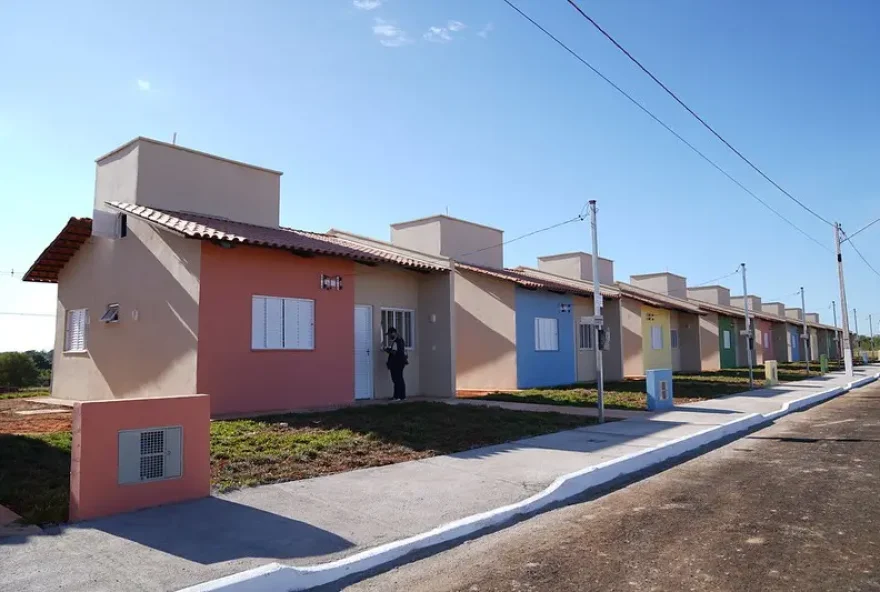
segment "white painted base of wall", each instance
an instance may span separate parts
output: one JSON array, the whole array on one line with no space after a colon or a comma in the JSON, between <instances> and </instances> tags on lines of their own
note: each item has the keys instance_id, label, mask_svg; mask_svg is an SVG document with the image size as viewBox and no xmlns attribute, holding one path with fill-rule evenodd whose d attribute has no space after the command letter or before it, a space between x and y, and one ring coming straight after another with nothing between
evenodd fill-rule
<instances>
[{"instance_id":1,"label":"white painted base of wall","mask_svg":"<svg viewBox=\"0 0 880 592\"><path fill-rule=\"evenodd\" d=\"M714 426L702 431L560 477L546 489L525 500L443 525L428 532L373 548L340 560L312 566L296 567L274 563L184 589L179 592L283 592L304 590L325 584L390 563L412 552L463 538L478 531L504 523L582 494L586 491L674 459L717 441L747 432L787 414L834 397L879 379L880 373L872 375L833 389L808 395L784 404L780 410L766 414L755 413L719 426Z\"/></svg>"}]
</instances>

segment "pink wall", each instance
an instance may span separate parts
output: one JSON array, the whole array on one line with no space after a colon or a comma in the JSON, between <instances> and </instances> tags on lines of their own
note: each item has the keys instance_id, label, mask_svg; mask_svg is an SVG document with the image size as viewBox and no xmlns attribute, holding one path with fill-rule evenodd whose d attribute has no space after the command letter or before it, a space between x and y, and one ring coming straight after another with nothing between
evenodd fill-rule
<instances>
[{"instance_id":1,"label":"pink wall","mask_svg":"<svg viewBox=\"0 0 880 592\"><path fill-rule=\"evenodd\" d=\"M316 408L351 403L354 396L354 262L345 259L325 257L303 258L286 251L243 246L227 249L205 242L202 249L197 374L197 391L210 394L212 416L266 411ZM255 295L311 299L315 301L315 349L306 351L271 351L251 349L252 297ZM319 286L320 274L344 276L342 291L322 290Z\"/></svg>"},{"instance_id":2,"label":"pink wall","mask_svg":"<svg viewBox=\"0 0 880 592\"><path fill-rule=\"evenodd\" d=\"M209 397L204 395L190 395L178 397L148 398L77 402L73 411L73 435L71 469L70 521L80 521L170 503L205 497L210 494L210 454L209 450L210 406ZM143 483L119 485L118 480L118 431L123 430L182 426L182 474L179 478Z\"/></svg>"}]
</instances>

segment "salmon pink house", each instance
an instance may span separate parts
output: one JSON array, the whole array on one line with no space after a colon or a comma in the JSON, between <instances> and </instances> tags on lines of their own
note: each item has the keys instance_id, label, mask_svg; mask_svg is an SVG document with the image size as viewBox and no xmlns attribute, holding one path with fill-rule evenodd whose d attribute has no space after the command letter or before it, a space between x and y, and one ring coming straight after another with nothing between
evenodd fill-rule
<instances>
[{"instance_id":1,"label":"salmon pink house","mask_svg":"<svg viewBox=\"0 0 880 592\"><path fill-rule=\"evenodd\" d=\"M391 397L391 386L382 349L385 330L395 325L407 341L409 361L406 374L410 395L454 396L451 275L448 260L383 244L358 241L344 232L314 233L279 226L280 173L153 140L137 138L97 160L93 218L72 218L27 272L25 281L57 283L58 295L52 395L61 399L90 400L208 393L212 416L345 405L359 399Z\"/></svg>"}]
</instances>

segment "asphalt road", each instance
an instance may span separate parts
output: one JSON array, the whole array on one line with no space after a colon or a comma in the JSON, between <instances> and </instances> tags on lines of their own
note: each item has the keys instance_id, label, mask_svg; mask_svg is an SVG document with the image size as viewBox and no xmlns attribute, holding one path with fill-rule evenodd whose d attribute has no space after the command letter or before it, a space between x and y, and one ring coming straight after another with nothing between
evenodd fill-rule
<instances>
[{"instance_id":1,"label":"asphalt road","mask_svg":"<svg viewBox=\"0 0 880 592\"><path fill-rule=\"evenodd\" d=\"M880 382L808 410L785 417L766 429L594 501L562 508L433 556L344 588L349 592L385 591L466 592L515 591L762 591L851 591L880 590Z\"/></svg>"}]
</instances>

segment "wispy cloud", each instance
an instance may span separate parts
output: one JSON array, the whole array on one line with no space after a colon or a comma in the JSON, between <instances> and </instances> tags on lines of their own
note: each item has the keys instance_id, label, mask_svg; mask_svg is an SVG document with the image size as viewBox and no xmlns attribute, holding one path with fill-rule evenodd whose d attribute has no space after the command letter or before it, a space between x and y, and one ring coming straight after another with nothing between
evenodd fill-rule
<instances>
[{"instance_id":1,"label":"wispy cloud","mask_svg":"<svg viewBox=\"0 0 880 592\"><path fill-rule=\"evenodd\" d=\"M466 25L460 21L450 20L445 27L435 26L430 27L427 32L424 33L423 38L429 42L440 43L447 43L453 40L451 33L455 32L459 32L466 28Z\"/></svg>"},{"instance_id":2,"label":"wispy cloud","mask_svg":"<svg viewBox=\"0 0 880 592\"><path fill-rule=\"evenodd\" d=\"M378 37L381 44L388 47L398 47L412 43L412 39L403 30L398 27L394 23L380 18L376 18L373 27L373 33Z\"/></svg>"},{"instance_id":3,"label":"wispy cloud","mask_svg":"<svg viewBox=\"0 0 880 592\"><path fill-rule=\"evenodd\" d=\"M370 11L376 9L382 5L382 0L353 0L354 7L360 10Z\"/></svg>"},{"instance_id":4,"label":"wispy cloud","mask_svg":"<svg viewBox=\"0 0 880 592\"><path fill-rule=\"evenodd\" d=\"M151 90L151 84L148 80L138 79L137 82L137 86L139 90L146 92L150 92Z\"/></svg>"},{"instance_id":5,"label":"wispy cloud","mask_svg":"<svg viewBox=\"0 0 880 592\"><path fill-rule=\"evenodd\" d=\"M437 43L446 43L452 40L452 38L447 28L443 27L432 26L423 36L425 40Z\"/></svg>"},{"instance_id":6,"label":"wispy cloud","mask_svg":"<svg viewBox=\"0 0 880 592\"><path fill-rule=\"evenodd\" d=\"M492 31L494 30L494 26L492 22L488 22L477 34L477 35L483 38L487 38Z\"/></svg>"}]
</instances>

